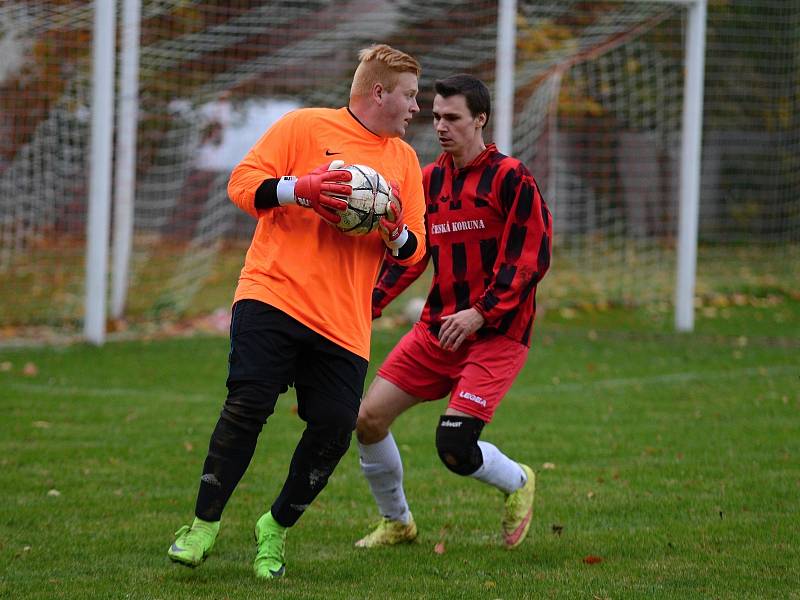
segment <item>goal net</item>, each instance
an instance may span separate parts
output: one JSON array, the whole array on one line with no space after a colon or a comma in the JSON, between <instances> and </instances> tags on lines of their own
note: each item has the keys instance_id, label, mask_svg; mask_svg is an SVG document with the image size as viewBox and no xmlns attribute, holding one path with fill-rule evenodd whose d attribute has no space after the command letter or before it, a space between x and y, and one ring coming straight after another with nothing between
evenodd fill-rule
<instances>
[{"instance_id":1,"label":"goal net","mask_svg":"<svg viewBox=\"0 0 800 600\"><path fill-rule=\"evenodd\" d=\"M226 198L228 173L272 121L297 106L345 106L359 48L382 41L415 55L423 65L419 101L422 110L406 134L425 165L440 152L430 123L434 80L456 72L470 72L495 87L498 2L442 0L216 0L142 0L133 248L125 316L130 322L149 323L207 313L228 306L254 223ZM685 6L667 2L522 0L518 3L513 152L531 168L553 212L556 231L554 265L541 299L550 306L621 303L648 304L668 308L673 291L684 60ZM72 0L5 0L0 7L0 325L10 335L20 326L42 325L62 330L78 326L83 317L91 82L92 2ZM709 39L700 233L715 258L698 268L698 291L731 290L741 282L742 260L752 260L754 279L783 282L797 272L783 260L765 269L760 248L795 254L800 235L797 96L797 32L800 10L772 0L757 0L773 9L766 19L747 21L746 10L722 5L708 14L718 36ZM753 40L754 27L769 27L769 41L758 42L761 54L740 52L735 40Z\"/></svg>"}]
</instances>

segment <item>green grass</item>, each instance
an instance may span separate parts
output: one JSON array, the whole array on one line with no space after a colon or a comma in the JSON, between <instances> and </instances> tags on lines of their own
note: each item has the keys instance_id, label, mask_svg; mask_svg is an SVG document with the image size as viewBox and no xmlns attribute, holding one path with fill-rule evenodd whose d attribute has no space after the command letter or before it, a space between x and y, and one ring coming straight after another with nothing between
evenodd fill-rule
<instances>
[{"instance_id":1,"label":"green grass","mask_svg":"<svg viewBox=\"0 0 800 600\"><path fill-rule=\"evenodd\" d=\"M474 481L453 476L438 463L433 442L436 419L444 404L430 403L403 415L393 429L406 461L406 490L421 532L418 545L360 552L351 545L378 517L351 447L320 498L289 534L287 578L267 584L252 578L252 526L278 493L303 424L292 411L293 396L284 396L262 434L254 462L228 505L215 552L202 567L192 570L170 564L165 555L174 530L190 520L205 449L223 399L227 339L212 337L110 343L101 349L85 346L0 350L0 490L0 598L320 598L483 598L800 598L800 360L800 301L782 296L773 303L735 303L698 316L696 335L673 334L670 314L656 310L549 311L537 326L530 361L482 437L538 471L537 507L530 538L514 553L499 547L500 495ZM375 332L372 372L401 332L389 330ZM443 540L445 554L433 550ZM588 555L603 559L586 565Z\"/></svg>"}]
</instances>

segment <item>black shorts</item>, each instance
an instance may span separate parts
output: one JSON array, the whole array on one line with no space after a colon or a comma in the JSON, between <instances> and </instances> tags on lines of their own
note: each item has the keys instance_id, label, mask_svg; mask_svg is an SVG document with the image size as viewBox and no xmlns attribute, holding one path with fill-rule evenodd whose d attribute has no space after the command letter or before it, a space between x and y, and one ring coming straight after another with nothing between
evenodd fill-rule
<instances>
[{"instance_id":1,"label":"black shorts","mask_svg":"<svg viewBox=\"0 0 800 600\"><path fill-rule=\"evenodd\" d=\"M255 382L275 388L278 393L287 391L289 386L295 386L301 410L304 400L320 399L338 402L357 414L363 392L368 363L365 359L343 348L271 305L256 300L244 299L233 305L230 332L231 341L227 384L230 390L232 383Z\"/></svg>"}]
</instances>

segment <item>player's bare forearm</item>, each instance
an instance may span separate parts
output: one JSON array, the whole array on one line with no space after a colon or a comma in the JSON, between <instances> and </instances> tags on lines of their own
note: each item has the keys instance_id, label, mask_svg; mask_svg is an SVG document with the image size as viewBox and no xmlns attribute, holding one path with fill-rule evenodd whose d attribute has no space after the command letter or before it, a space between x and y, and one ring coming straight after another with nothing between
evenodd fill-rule
<instances>
[{"instance_id":1,"label":"player's bare forearm","mask_svg":"<svg viewBox=\"0 0 800 600\"><path fill-rule=\"evenodd\" d=\"M484 324L485 320L483 316L474 308L469 308L450 315L443 316L439 334L439 342L441 347L446 350L456 351L467 338L472 335Z\"/></svg>"}]
</instances>

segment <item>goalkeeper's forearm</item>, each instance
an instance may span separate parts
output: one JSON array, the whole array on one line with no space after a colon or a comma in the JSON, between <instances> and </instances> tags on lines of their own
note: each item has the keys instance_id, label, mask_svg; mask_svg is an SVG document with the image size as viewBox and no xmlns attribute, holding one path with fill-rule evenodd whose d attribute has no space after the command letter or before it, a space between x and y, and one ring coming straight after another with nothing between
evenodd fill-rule
<instances>
[{"instance_id":1,"label":"goalkeeper's forearm","mask_svg":"<svg viewBox=\"0 0 800 600\"><path fill-rule=\"evenodd\" d=\"M295 187L298 178L293 176L285 176L278 178L271 178L265 179L257 189L255 193L255 207L260 210L264 210L298 203L295 197Z\"/></svg>"}]
</instances>

